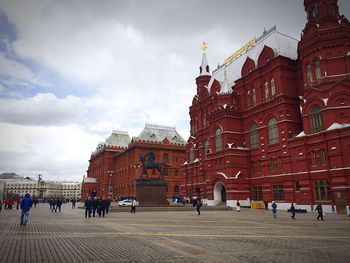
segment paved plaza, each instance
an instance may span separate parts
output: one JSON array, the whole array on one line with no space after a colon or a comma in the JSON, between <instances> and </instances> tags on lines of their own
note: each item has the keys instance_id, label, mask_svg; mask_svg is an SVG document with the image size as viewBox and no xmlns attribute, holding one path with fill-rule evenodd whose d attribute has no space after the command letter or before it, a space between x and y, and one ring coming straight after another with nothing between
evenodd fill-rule
<instances>
[{"instance_id":1,"label":"paved plaza","mask_svg":"<svg viewBox=\"0 0 350 263\"><path fill-rule=\"evenodd\" d=\"M242 209L240 213L233 211L204 211L198 217L194 211L148 212L137 212L133 214L126 212L111 212L104 218L84 219L84 209L71 209L69 204L64 205L61 213L50 213L48 204L40 204L30 212L29 225L20 227L19 220L20 214L19 210L3 210L0 214L0 262L126 262L202 262L350 262L350 218L345 215L326 215L324 222L316 220L316 214L312 213L302 214L296 214L296 221L291 221L289 213L278 211L278 219L274 220L270 211Z\"/></svg>"}]
</instances>

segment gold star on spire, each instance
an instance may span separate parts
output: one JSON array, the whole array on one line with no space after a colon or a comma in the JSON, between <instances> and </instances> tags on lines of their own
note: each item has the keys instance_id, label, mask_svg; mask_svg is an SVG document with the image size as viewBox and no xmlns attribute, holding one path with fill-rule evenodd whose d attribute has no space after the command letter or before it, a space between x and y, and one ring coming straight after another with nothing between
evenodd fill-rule
<instances>
[{"instance_id":1,"label":"gold star on spire","mask_svg":"<svg viewBox=\"0 0 350 263\"><path fill-rule=\"evenodd\" d=\"M205 53L207 48L207 44L203 41L201 45L201 50L202 48L203 53Z\"/></svg>"}]
</instances>

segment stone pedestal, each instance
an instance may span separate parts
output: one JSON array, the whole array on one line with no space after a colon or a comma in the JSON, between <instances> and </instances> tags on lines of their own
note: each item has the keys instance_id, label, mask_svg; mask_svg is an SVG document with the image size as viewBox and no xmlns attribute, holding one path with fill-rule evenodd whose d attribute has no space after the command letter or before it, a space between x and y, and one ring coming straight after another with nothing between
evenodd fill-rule
<instances>
[{"instance_id":1,"label":"stone pedestal","mask_svg":"<svg viewBox=\"0 0 350 263\"><path fill-rule=\"evenodd\" d=\"M151 178L147 179L143 178L140 178L136 180L136 198L139 203L140 206L168 206L169 204L166 198L167 190L167 186L166 181L158 178Z\"/></svg>"}]
</instances>

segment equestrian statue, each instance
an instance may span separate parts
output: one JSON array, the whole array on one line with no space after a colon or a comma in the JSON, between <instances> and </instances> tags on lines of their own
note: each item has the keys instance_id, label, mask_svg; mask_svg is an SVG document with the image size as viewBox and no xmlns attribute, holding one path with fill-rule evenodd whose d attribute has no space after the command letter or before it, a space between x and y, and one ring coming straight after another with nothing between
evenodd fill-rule
<instances>
[{"instance_id":1,"label":"equestrian statue","mask_svg":"<svg viewBox=\"0 0 350 263\"><path fill-rule=\"evenodd\" d=\"M155 162L155 156L154 152L150 152L145 155L144 156L140 155L140 160L142 164L142 168L143 170L142 175L146 175L148 179L148 175L147 170L150 169L154 170L155 169L159 171L160 173L160 179L164 179L164 176L168 175L165 173L168 167L168 165L163 163Z\"/></svg>"}]
</instances>

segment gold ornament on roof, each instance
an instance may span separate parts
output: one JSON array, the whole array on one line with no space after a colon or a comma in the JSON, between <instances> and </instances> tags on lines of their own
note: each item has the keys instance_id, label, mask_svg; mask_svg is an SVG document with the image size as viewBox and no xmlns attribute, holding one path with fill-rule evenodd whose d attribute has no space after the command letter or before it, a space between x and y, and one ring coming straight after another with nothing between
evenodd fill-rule
<instances>
[{"instance_id":1,"label":"gold ornament on roof","mask_svg":"<svg viewBox=\"0 0 350 263\"><path fill-rule=\"evenodd\" d=\"M201 45L201 50L202 48L203 53L205 53L207 48L207 44L203 41Z\"/></svg>"}]
</instances>

